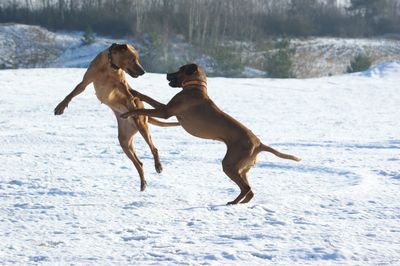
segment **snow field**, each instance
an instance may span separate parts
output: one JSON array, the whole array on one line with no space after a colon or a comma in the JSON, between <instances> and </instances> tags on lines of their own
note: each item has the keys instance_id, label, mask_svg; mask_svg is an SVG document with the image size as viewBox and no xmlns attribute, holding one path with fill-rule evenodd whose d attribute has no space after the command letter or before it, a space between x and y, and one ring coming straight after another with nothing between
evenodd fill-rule
<instances>
[{"instance_id":1,"label":"snow field","mask_svg":"<svg viewBox=\"0 0 400 266\"><path fill-rule=\"evenodd\" d=\"M151 152L138 133L135 140L136 152L144 164L148 187L145 192L139 192L139 179L135 169L118 144L116 123L113 113L96 99L92 86L72 101L62 116L53 116L53 109L80 80L84 69L41 69L0 71L0 223L0 264L5 265L37 264L46 265L133 265L177 265L263 265L400 264L400 205L399 201L400 169L399 85L400 63L387 63L364 73L325 78L300 80L246 79L209 78L209 95L222 109L241 121L267 144L281 151L299 156L303 160L298 163L281 159L267 153L260 154L257 165L250 171L249 177L255 196L250 203L236 206L224 205L238 195L238 189L222 172L221 161L225 153L225 146L217 142L194 138L179 128L159 128L151 125L151 135L160 155L164 170L162 174L156 174ZM147 74L129 82L134 88L166 103L179 90L168 87L165 75Z\"/></svg>"}]
</instances>

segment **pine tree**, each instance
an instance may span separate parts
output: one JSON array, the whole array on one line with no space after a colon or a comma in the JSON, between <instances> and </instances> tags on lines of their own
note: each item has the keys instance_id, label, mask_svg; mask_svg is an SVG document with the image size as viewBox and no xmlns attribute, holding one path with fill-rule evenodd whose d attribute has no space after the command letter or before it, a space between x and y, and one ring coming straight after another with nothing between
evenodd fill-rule
<instances>
[{"instance_id":1,"label":"pine tree","mask_svg":"<svg viewBox=\"0 0 400 266\"><path fill-rule=\"evenodd\" d=\"M90 26L88 26L85 31L81 39L81 40L85 46L86 45L87 45L91 44L95 42L95 37L93 32Z\"/></svg>"},{"instance_id":2,"label":"pine tree","mask_svg":"<svg viewBox=\"0 0 400 266\"><path fill-rule=\"evenodd\" d=\"M292 58L295 52L295 49L290 47L290 39L281 39L274 45L278 50L276 53L270 54L267 58L265 69L270 77L275 78L296 78L292 70L293 64Z\"/></svg>"}]
</instances>

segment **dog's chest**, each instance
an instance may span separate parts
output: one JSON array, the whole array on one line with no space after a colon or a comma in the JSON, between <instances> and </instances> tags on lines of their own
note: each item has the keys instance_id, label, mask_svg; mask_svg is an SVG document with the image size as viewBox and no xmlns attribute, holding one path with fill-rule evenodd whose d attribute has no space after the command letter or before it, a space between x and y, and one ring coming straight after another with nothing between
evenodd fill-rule
<instances>
[{"instance_id":1,"label":"dog's chest","mask_svg":"<svg viewBox=\"0 0 400 266\"><path fill-rule=\"evenodd\" d=\"M112 85L107 86L97 85L97 87L95 83L95 92L97 97L100 101L102 103L107 105L115 111L119 112L123 112L127 111L127 108L125 107L126 103L126 96L120 86Z\"/></svg>"},{"instance_id":2,"label":"dog's chest","mask_svg":"<svg viewBox=\"0 0 400 266\"><path fill-rule=\"evenodd\" d=\"M95 86L95 93L97 97L100 101L102 103L108 103L109 101L110 96L113 94L113 88L108 87L108 88L104 86Z\"/></svg>"}]
</instances>

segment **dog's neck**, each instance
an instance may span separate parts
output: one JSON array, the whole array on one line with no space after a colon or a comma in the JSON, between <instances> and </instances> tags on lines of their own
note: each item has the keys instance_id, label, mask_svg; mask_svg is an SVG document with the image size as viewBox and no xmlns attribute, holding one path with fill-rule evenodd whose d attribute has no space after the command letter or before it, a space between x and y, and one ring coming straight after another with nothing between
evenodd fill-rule
<instances>
[{"instance_id":1,"label":"dog's neck","mask_svg":"<svg viewBox=\"0 0 400 266\"><path fill-rule=\"evenodd\" d=\"M108 50L108 61L112 69L116 70L116 71L120 69L120 67L119 67L115 64L112 62L112 50L116 45L115 43L111 45Z\"/></svg>"},{"instance_id":2,"label":"dog's neck","mask_svg":"<svg viewBox=\"0 0 400 266\"><path fill-rule=\"evenodd\" d=\"M184 89L192 87L196 87L196 86L205 88L206 90L207 86L207 83L205 81L199 80L190 80L182 82L182 88Z\"/></svg>"}]
</instances>

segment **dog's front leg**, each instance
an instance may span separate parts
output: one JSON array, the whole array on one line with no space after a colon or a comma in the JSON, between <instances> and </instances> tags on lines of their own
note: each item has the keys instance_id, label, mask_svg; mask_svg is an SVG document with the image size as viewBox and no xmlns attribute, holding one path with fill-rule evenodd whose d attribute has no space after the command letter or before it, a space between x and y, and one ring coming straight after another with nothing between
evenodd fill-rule
<instances>
[{"instance_id":1,"label":"dog's front leg","mask_svg":"<svg viewBox=\"0 0 400 266\"><path fill-rule=\"evenodd\" d=\"M88 71L91 69L87 69L89 70L85 73L83 80L75 87L73 91L64 98L64 100L59 103L54 110L54 114L57 115L62 115L66 107L68 107L69 102L76 96L83 92L88 85L92 82L91 75L91 71Z\"/></svg>"},{"instance_id":2,"label":"dog's front leg","mask_svg":"<svg viewBox=\"0 0 400 266\"><path fill-rule=\"evenodd\" d=\"M183 100L175 97L166 105L159 103L156 105L160 107L158 107L154 109L138 109L130 111L121 115L122 118L127 118L131 116L146 115L144 116L163 118L163 119L167 119L173 116L175 116L179 114L186 108Z\"/></svg>"},{"instance_id":3,"label":"dog's front leg","mask_svg":"<svg viewBox=\"0 0 400 266\"><path fill-rule=\"evenodd\" d=\"M82 82L78 84L73 91L69 94L58 104L54 110L54 114L57 115L62 115L66 107L68 107L69 102L76 96L84 91L84 90L86 86L82 83Z\"/></svg>"},{"instance_id":4,"label":"dog's front leg","mask_svg":"<svg viewBox=\"0 0 400 266\"><path fill-rule=\"evenodd\" d=\"M158 109L139 109L131 111L128 112L121 115L120 117L123 118L127 118L131 116L145 115L145 116L162 118L165 119L167 119L172 116L168 111L167 108L160 108Z\"/></svg>"},{"instance_id":5,"label":"dog's front leg","mask_svg":"<svg viewBox=\"0 0 400 266\"><path fill-rule=\"evenodd\" d=\"M139 91L133 90L133 89L129 87L129 91L131 94L132 95L139 98L141 100L147 103L156 109L160 109L165 108L166 105L163 104L159 102L148 96L138 92Z\"/></svg>"}]
</instances>

